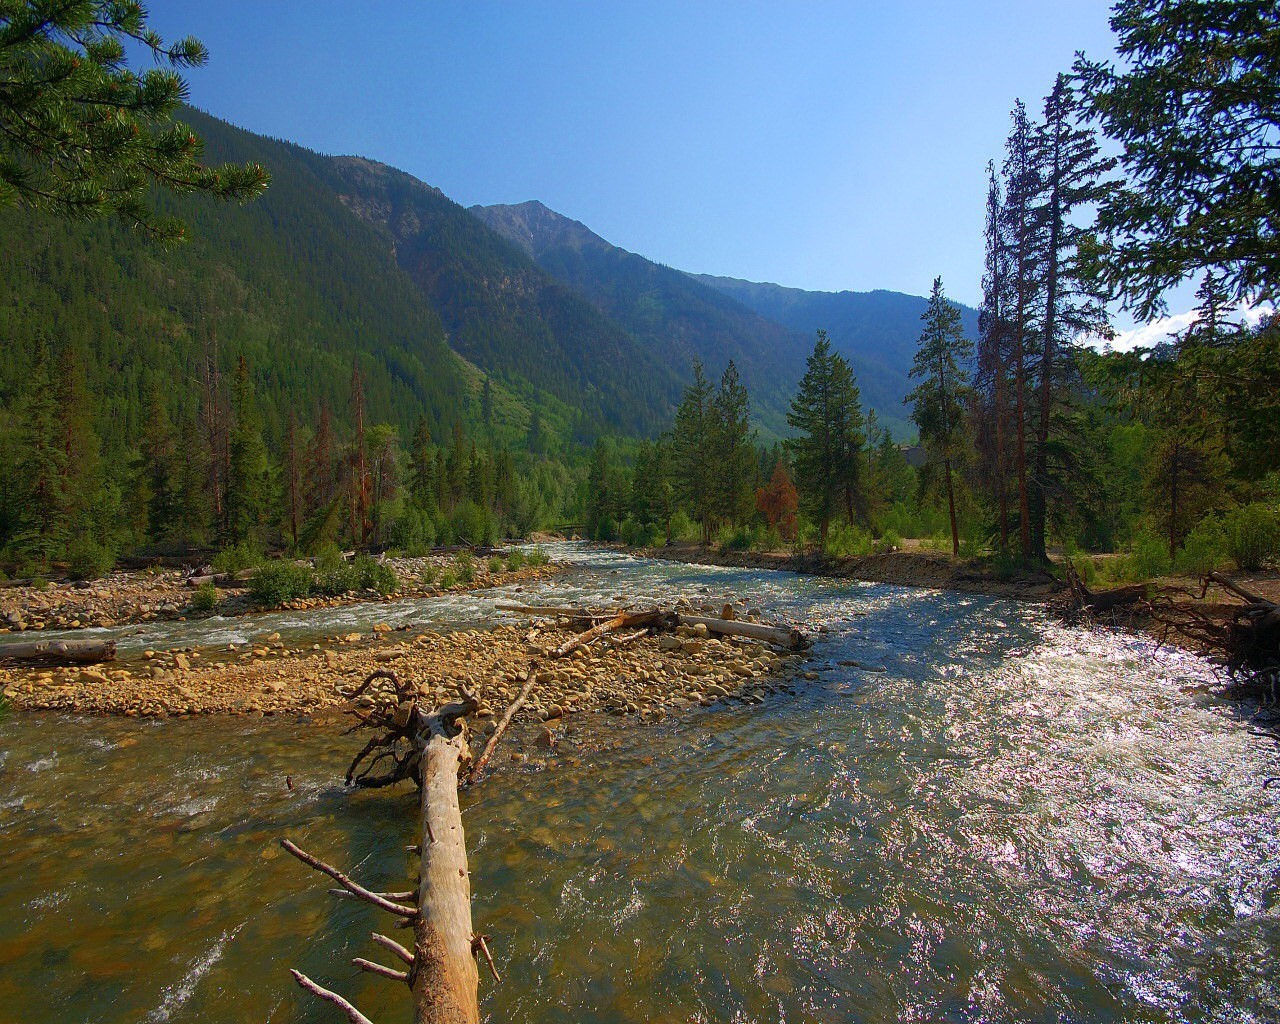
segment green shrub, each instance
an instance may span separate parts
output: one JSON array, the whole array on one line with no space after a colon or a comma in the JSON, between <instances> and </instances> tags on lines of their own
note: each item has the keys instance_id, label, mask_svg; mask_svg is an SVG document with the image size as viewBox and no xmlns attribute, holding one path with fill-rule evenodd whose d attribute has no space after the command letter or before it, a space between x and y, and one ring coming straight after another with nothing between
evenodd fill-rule
<instances>
[{"instance_id":1,"label":"green shrub","mask_svg":"<svg viewBox=\"0 0 1280 1024\"><path fill-rule=\"evenodd\" d=\"M446 570L439 576L439 586L443 589L451 589L458 584L458 578L452 570Z\"/></svg>"},{"instance_id":2,"label":"green shrub","mask_svg":"<svg viewBox=\"0 0 1280 1024\"><path fill-rule=\"evenodd\" d=\"M504 563L502 558L498 556L492 556L488 562L488 572L492 575L498 575L502 573L504 569Z\"/></svg>"},{"instance_id":3,"label":"green shrub","mask_svg":"<svg viewBox=\"0 0 1280 1024\"><path fill-rule=\"evenodd\" d=\"M890 529L885 531L874 543L873 548L874 553L878 554L882 554L890 552L896 549L900 549L902 545L902 538L894 531Z\"/></svg>"},{"instance_id":4,"label":"green shrub","mask_svg":"<svg viewBox=\"0 0 1280 1024\"><path fill-rule=\"evenodd\" d=\"M688 541L699 539L701 535L700 528L690 518L682 508L676 511L671 520L670 527L670 536L675 539Z\"/></svg>"},{"instance_id":5,"label":"green shrub","mask_svg":"<svg viewBox=\"0 0 1280 1024\"><path fill-rule=\"evenodd\" d=\"M107 574L115 566L116 554L105 546L90 538L84 538L72 543L68 553L69 572L73 579L96 579Z\"/></svg>"},{"instance_id":6,"label":"green shrub","mask_svg":"<svg viewBox=\"0 0 1280 1024\"><path fill-rule=\"evenodd\" d=\"M310 566L299 565L287 560L277 560L260 566L249 580L250 595L255 602L266 607L277 607L287 602L308 596L313 590L315 578Z\"/></svg>"},{"instance_id":7,"label":"green shrub","mask_svg":"<svg viewBox=\"0 0 1280 1024\"><path fill-rule=\"evenodd\" d=\"M1088 587L1096 580L1098 573L1094 561L1086 555L1082 554L1071 558L1071 563L1081 581Z\"/></svg>"},{"instance_id":8,"label":"green shrub","mask_svg":"<svg viewBox=\"0 0 1280 1024\"><path fill-rule=\"evenodd\" d=\"M391 567L367 555L360 555L353 561L352 566L356 579L356 589L372 590L385 597L396 591L400 585L398 579Z\"/></svg>"},{"instance_id":9,"label":"green shrub","mask_svg":"<svg viewBox=\"0 0 1280 1024\"><path fill-rule=\"evenodd\" d=\"M1223 520L1227 553L1241 570L1256 571L1266 563L1280 558L1280 509L1259 502L1232 509Z\"/></svg>"},{"instance_id":10,"label":"green shrub","mask_svg":"<svg viewBox=\"0 0 1280 1024\"><path fill-rule=\"evenodd\" d=\"M1167 574L1172 568L1166 541L1144 530L1135 537L1131 558L1131 573L1139 580L1146 580Z\"/></svg>"},{"instance_id":11,"label":"green shrub","mask_svg":"<svg viewBox=\"0 0 1280 1024\"><path fill-rule=\"evenodd\" d=\"M507 559L507 567L509 571L515 571L524 566L526 562L525 554L519 550L513 550L509 552Z\"/></svg>"},{"instance_id":12,"label":"green shrub","mask_svg":"<svg viewBox=\"0 0 1280 1024\"><path fill-rule=\"evenodd\" d=\"M37 591L41 591L48 590L51 586L50 580L40 575L31 576L30 586Z\"/></svg>"},{"instance_id":13,"label":"green shrub","mask_svg":"<svg viewBox=\"0 0 1280 1024\"><path fill-rule=\"evenodd\" d=\"M534 547L526 556L527 563L531 566L541 566L546 565L550 561L549 557L543 548L539 547Z\"/></svg>"},{"instance_id":14,"label":"green shrub","mask_svg":"<svg viewBox=\"0 0 1280 1024\"><path fill-rule=\"evenodd\" d=\"M218 600L217 590L213 583L207 582L198 587L193 594L190 603L191 609L198 612L208 612L217 608Z\"/></svg>"},{"instance_id":15,"label":"green shrub","mask_svg":"<svg viewBox=\"0 0 1280 1024\"><path fill-rule=\"evenodd\" d=\"M830 558L864 557L872 553L873 541L869 532L862 528L848 523L833 523L829 528L824 553Z\"/></svg>"},{"instance_id":16,"label":"green shrub","mask_svg":"<svg viewBox=\"0 0 1280 1024\"><path fill-rule=\"evenodd\" d=\"M1222 522L1218 516L1211 514L1200 521L1185 539L1175 558L1175 567L1179 572L1200 574L1210 572L1219 567L1227 558L1227 538Z\"/></svg>"},{"instance_id":17,"label":"green shrub","mask_svg":"<svg viewBox=\"0 0 1280 1024\"><path fill-rule=\"evenodd\" d=\"M412 557L419 557L431 550L436 541L437 531L435 522L428 512L414 506L410 505L404 507L392 521L388 533L388 541L392 547L400 549Z\"/></svg>"},{"instance_id":18,"label":"green shrub","mask_svg":"<svg viewBox=\"0 0 1280 1024\"><path fill-rule=\"evenodd\" d=\"M246 541L225 549L215 556L212 563L213 570L218 573L231 573L264 565L267 561L264 553L258 545Z\"/></svg>"},{"instance_id":19,"label":"green shrub","mask_svg":"<svg viewBox=\"0 0 1280 1024\"><path fill-rule=\"evenodd\" d=\"M491 513L468 499L459 504L448 519L448 531L454 539L474 545L483 545L492 543L496 537L497 525Z\"/></svg>"},{"instance_id":20,"label":"green shrub","mask_svg":"<svg viewBox=\"0 0 1280 1024\"><path fill-rule=\"evenodd\" d=\"M468 584L472 583L475 578L475 559L467 552L463 552L458 555L455 560L456 574L457 578L461 583Z\"/></svg>"},{"instance_id":21,"label":"green shrub","mask_svg":"<svg viewBox=\"0 0 1280 1024\"><path fill-rule=\"evenodd\" d=\"M352 564L348 563L339 548L332 544L325 544L314 558L314 588L316 593L331 596L339 595L358 589L359 583L358 573Z\"/></svg>"}]
</instances>

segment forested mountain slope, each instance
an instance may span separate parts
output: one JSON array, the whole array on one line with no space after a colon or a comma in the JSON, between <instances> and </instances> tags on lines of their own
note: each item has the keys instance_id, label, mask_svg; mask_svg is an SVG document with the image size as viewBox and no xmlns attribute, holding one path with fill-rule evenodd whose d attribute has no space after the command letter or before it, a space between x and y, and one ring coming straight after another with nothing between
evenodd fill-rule
<instances>
[{"instance_id":1,"label":"forested mountain slope","mask_svg":"<svg viewBox=\"0 0 1280 1024\"><path fill-rule=\"evenodd\" d=\"M773 432L785 431L785 411L813 341L813 331L797 332L763 317L741 303L683 273L613 245L577 221L551 210L537 200L520 204L471 207L471 213L526 251L545 271L582 294L629 331L664 365L686 370L699 357L713 377L733 358L750 392L755 418Z\"/></svg>"},{"instance_id":2,"label":"forested mountain slope","mask_svg":"<svg viewBox=\"0 0 1280 1024\"><path fill-rule=\"evenodd\" d=\"M821 292L708 275L690 275L697 281L719 291L766 318L809 337L819 328L827 330L835 348L850 361L857 376L864 404L876 408L883 422L892 424L898 431L915 432L906 422L908 413L901 401L911 388L908 376L921 333L920 317L927 305L926 298L883 290L868 292ZM961 305L962 323L968 336L977 337L977 311Z\"/></svg>"},{"instance_id":3,"label":"forested mountain slope","mask_svg":"<svg viewBox=\"0 0 1280 1024\"><path fill-rule=\"evenodd\" d=\"M364 159L342 157L326 161L323 172L349 209L385 234L401 265L444 318L454 348L513 387L545 391L578 412L574 435L586 439L608 430L632 435L654 433L668 418L687 368L666 363L585 298L541 269L526 252L486 226L438 190L394 168Z\"/></svg>"}]
</instances>

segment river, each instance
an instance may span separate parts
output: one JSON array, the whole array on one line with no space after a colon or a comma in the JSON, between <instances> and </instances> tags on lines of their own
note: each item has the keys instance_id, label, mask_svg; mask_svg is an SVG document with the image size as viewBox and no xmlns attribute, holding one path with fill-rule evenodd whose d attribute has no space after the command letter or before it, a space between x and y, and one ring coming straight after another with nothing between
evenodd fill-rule
<instances>
[{"instance_id":1,"label":"river","mask_svg":"<svg viewBox=\"0 0 1280 1024\"><path fill-rule=\"evenodd\" d=\"M475 926L489 935L504 981L481 980L482 1011L492 1021L1259 1022L1280 1020L1277 799L1259 780L1276 771L1273 751L1250 736L1239 711L1205 694L1212 673L1200 660L1132 636L1059 626L1037 609L990 598L735 569L675 565L565 547L555 552L579 563L567 577L523 589L524 599L608 600L617 595L742 594L771 612L823 629L812 655L815 678L758 706L711 707L657 727L617 729L595 755L566 754L507 768L462 798L473 871ZM190 719L159 722L10 713L0 727L0 1023L335 1022L339 1015L294 988L290 965L345 994L379 1024L411 1018L403 987L358 974L349 958L379 954L367 934L390 924L369 907L325 898L323 881L276 847L283 835L384 890L411 886L415 816L411 792L345 792L339 780L358 740L302 720ZM402 616L465 625L499 620L493 594L322 612L290 621L298 632ZM147 628L146 644L218 643L265 626L224 621Z\"/></svg>"}]
</instances>

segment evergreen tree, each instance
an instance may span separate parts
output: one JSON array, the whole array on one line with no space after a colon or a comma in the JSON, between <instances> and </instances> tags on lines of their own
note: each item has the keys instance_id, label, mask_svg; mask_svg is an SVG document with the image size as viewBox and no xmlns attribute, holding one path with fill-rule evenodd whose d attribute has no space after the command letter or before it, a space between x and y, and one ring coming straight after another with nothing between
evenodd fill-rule
<instances>
[{"instance_id":1,"label":"evergreen tree","mask_svg":"<svg viewBox=\"0 0 1280 1024\"><path fill-rule=\"evenodd\" d=\"M788 441L803 505L818 524L821 543L825 548L830 522L838 512L842 501L851 520L859 480L862 418L854 375L848 364L840 355L833 353L826 332L819 329L814 348L787 417L789 424L797 430L798 436Z\"/></svg>"},{"instance_id":2,"label":"evergreen tree","mask_svg":"<svg viewBox=\"0 0 1280 1024\"><path fill-rule=\"evenodd\" d=\"M188 127L173 117L187 90L178 70L201 66L208 60L205 47L191 36L168 46L146 23L146 8L132 0L10 0L0 5L0 206L17 203L75 218L95 218L112 212L162 238L181 239L184 227L173 218L158 218L146 202L153 187L244 201L258 196L270 179L261 165L206 167L200 163L202 143ZM160 66L138 73L129 70L125 46L141 46Z\"/></svg>"},{"instance_id":3,"label":"evergreen tree","mask_svg":"<svg viewBox=\"0 0 1280 1024\"><path fill-rule=\"evenodd\" d=\"M271 471L247 360L242 355L238 360L232 389L232 410L234 421L230 437L226 499L226 540L233 544L245 542L264 543L272 504Z\"/></svg>"},{"instance_id":4,"label":"evergreen tree","mask_svg":"<svg viewBox=\"0 0 1280 1024\"><path fill-rule=\"evenodd\" d=\"M675 414L671 443L673 473L680 501L700 525L703 544L710 544L715 513L715 464L718 454L713 450L714 428L713 393L700 361L695 360L693 367L693 381L685 390Z\"/></svg>"},{"instance_id":5,"label":"evergreen tree","mask_svg":"<svg viewBox=\"0 0 1280 1024\"><path fill-rule=\"evenodd\" d=\"M287 532L292 546L296 549L299 539L299 533L302 511L302 470L295 412L291 408L288 413L284 447L283 467L285 508Z\"/></svg>"},{"instance_id":6,"label":"evergreen tree","mask_svg":"<svg viewBox=\"0 0 1280 1024\"><path fill-rule=\"evenodd\" d=\"M1014 432L1013 445L1019 509L1020 551L1025 562L1032 560L1034 551L1031 523L1027 436L1030 386L1028 355L1035 345L1043 279L1039 273L1044 221L1038 216L1037 203L1042 191L1039 166L1035 158L1033 128L1020 99L1012 112L1013 126L1006 145L1006 159L1004 164L1005 200L1002 209L1002 230L1008 251L1007 277L1008 299L1004 306L1009 327L1009 347L1012 379Z\"/></svg>"},{"instance_id":7,"label":"evergreen tree","mask_svg":"<svg viewBox=\"0 0 1280 1024\"><path fill-rule=\"evenodd\" d=\"M755 487L756 454L752 440L749 419L749 398L734 362L730 360L723 375L717 392L712 401L709 446L714 453L711 467L713 471L710 503L716 514L735 524L744 520L751 514Z\"/></svg>"},{"instance_id":8,"label":"evergreen tree","mask_svg":"<svg viewBox=\"0 0 1280 1024\"><path fill-rule=\"evenodd\" d=\"M1001 190L993 163L989 162L985 230L985 251L982 304L979 313L975 387L978 400L974 410L975 443L979 454L979 472L985 488L995 499L999 551L1003 556L1009 552L1009 490L1010 468L1009 443L1013 432L1010 396L1010 378L1012 330L1007 311L1009 250L1005 240Z\"/></svg>"},{"instance_id":9,"label":"evergreen tree","mask_svg":"<svg viewBox=\"0 0 1280 1024\"><path fill-rule=\"evenodd\" d=\"M1275 187L1280 170L1280 81L1275 54L1280 53L1280 9L1273 0L1118 0L1111 19L1121 66L1078 56L1074 70L1087 102L1086 112L1108 136L1122 143L1126 186L1106 196L1098 215L1099 227L1110 244L1101 254L1096 269L1103 283L1143 319L1151 319L1164 310L1163 295L1177 283L1208 270L1221 275L1223 289L1232 300L1275 299L1280 280L1280 220Z\"/></svg>"},{"instance_id":10,"label":"evergreen tree","mask_svg":"<svg viewBox=\"0 0 1280 1024\"><path fill-rule=\"evenodd\" d=\"M437 499L435 453L429 426L425 417L420 417L410 444L409 459L409 483L411 499L418 508L426 512L434 518L438 511Z\"/></svg>"},{"instance_id":11,"label":"evergreen tree","mask_svg":"<svg viewBox=\"0 0 1280 1024\"><path fill-rule=\"evenodd\" d=\"M1093 236L1078 212L1105 199L1111 189L1103 176L1113 168L1116 161L1100 156L1094 132L1074 125L1075 102L1067 77L1060 74L1045 104L1045 119L1035 132L1033 156L1038 166L1041 191L1036 214L1042 222L1040 236L1044 246L1040 269L1043 280L1043 311L1039 331L1038 377L1039 405L1031 477L1030 508L1031 557L1046 562L1046 519L1051 493L1066 494L1061 479L1071 452L1063 430L1055 431L1055 410L1076 368L1074 356L1075 339L1083 335L1110 336L1106 311L1086 278L1086 263L1096 248ZM1051 466L1051 454L1060 456Z\"/></svg>"},{"instance_id":12,"label":"evergreen tree","mask_svg":"<svg viewBox=\"0 0 1280 1024\"><path fill-rule=\"evenodd\" d=\"M964 408L969 395L966 367L972 354L972 344L963 334L959 309L945 298L940 276L934 280L928 306L922 317L924 326L910 376L921 380L904 401L912 405L912 419L920 430L921 441L931 456L941 462L943 468L954 556L959 555L959 536L953 478L953 464L963 445Z\"/></svg>"}]
</instances>

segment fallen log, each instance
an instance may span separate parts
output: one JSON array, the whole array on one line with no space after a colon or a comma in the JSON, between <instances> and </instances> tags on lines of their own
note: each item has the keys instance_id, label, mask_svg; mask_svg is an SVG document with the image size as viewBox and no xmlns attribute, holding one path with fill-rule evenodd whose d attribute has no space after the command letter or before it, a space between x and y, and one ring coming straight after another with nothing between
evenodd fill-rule
<instances>
[{"instance_id":1,"label":"fallen log","mask_svg":"<svg viewBox=\"0 0 1280 1024\"><path fill-rule=\"evenodd\" d=\"M56 663L88 664L115 660L116 655L116 640L80 639L48 639L33 642L8 644L0 646L0 659Z\"/></svg>"},{"instance_id":2,"label":"fallen log","mask_svg":"<svg viewBox=\"0 0 1280 1024\"><path fill-rule=\"evenodd\" d=\"M549 656L556 658L562 658L580 648L588 645L601 637L618 630L657 626L662 622L664 613L657 609L650 609L645 611L635 612L621 612L566 641Z\"/></svg>"},{"instance_id":3,"label":"fallen log","mask_svg":"<svg viewBox=\"0 0 1280 1024\"><path fill-rule=\"evenodd\" d=\"M760 640L788 650L796 650L805 646L806 640L803 633L793 628L710 617L681 614L677 616L680 624L688 626L704 625L709 633L722 636L739 637Z\"/></svg>"},{"instance_id":4,"label":"fallen log","mask_svg":"<svg viewBox=\"0 0 1280 1024\"><path fill-rule=\"evenodd\" d=\"M420 856L419 884L415 893L377 893L360 885L341 872L283 839L281 844L292 855L339 882L341 896L359 899L395 916L414 929L413 951L374 931L372 939L408 966L404 971L358 957L352 960L360 969L386 979L404 983L412 992L415 1024L479 1024L477 957L483 955L493 968L483 936L477 936L472 926L468 864L458 796L460 766L471 760L465 718L480 707L474 696L462 688L462 699L427 711L419 705L417 691L388 670L371 673L356 693L365 694L379 679L390 682L393 690L360 722L386 731L362 749L346 775L349 783L372 787L412 777L420 786L421 841L414 849ZM351 1003L296 971L291 972L300 987L339 1007L352 1022L369 1022ZM382 775L374 776L369 771L389 757L393 765ZM357 774L362 761L378 750L365 773ZM412 896L416 906L406 906L396 900ZM406 737L409 746L401 752Z\"/></svg>"}]
</instances>

